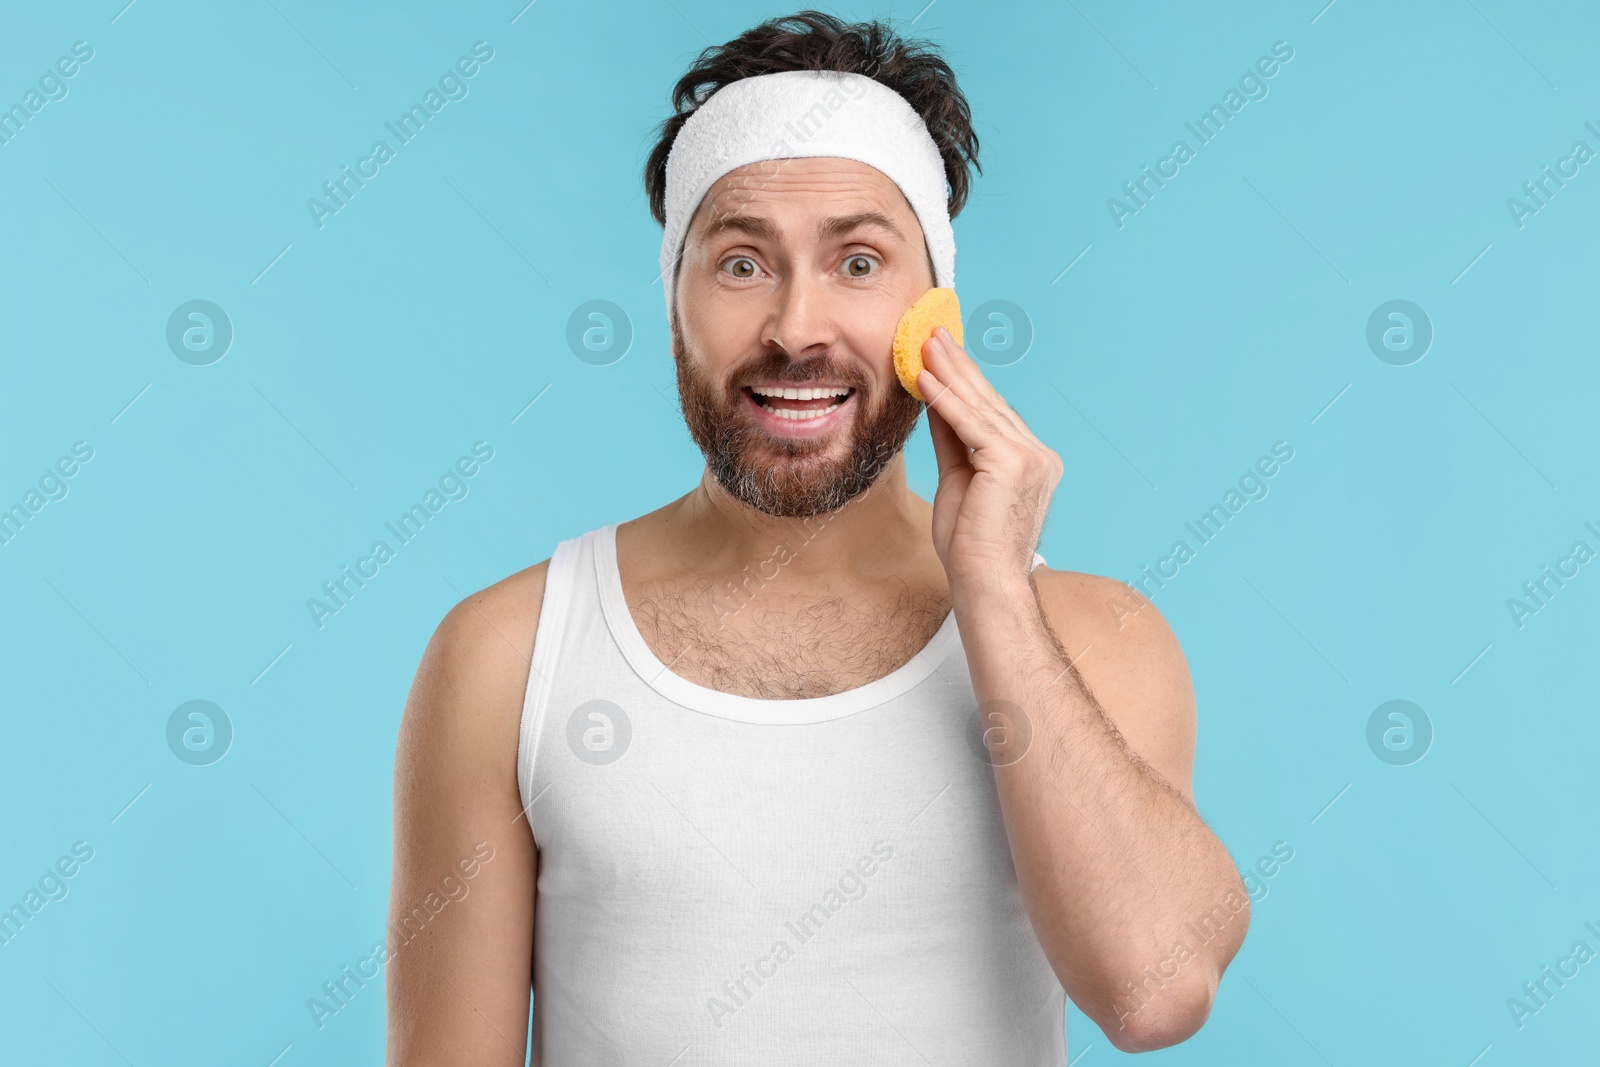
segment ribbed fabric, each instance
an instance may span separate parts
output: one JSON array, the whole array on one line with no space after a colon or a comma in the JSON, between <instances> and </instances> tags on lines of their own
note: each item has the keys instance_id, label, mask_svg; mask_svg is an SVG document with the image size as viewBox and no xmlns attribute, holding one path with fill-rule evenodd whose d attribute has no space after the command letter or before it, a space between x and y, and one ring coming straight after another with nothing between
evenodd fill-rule
<instances>
[{"instance_id":1,"label":"ribbed fabric","mask_svg":"<svg viewBox=\"0 0 1600 1067\"><path fill-rule=\"evenodd\" d=\"M890 675L843 693L798 700L761 700L710 690L673 673L650 651L627 609L616 564L614 523L558 544L548 570L519 738L518 783L539 851L533 971L535 1067L788 1067L796 1065L1059 1067L1066 1063L1064 996L1024 913L991 769L976 741L975 697L953 614L923 650Z\"/></svg>"}]
</instances>

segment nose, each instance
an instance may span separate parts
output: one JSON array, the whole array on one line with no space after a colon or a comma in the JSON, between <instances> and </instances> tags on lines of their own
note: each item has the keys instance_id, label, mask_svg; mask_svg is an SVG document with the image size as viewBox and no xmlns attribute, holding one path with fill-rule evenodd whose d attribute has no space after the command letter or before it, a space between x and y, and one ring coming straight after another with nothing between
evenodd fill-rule
<instances>
[{"instance_id":1,"label":"nose","mask_svg":"<svg viewBox=\"0 0 1600 1067\"><path fill-rule=\"evenodd\" d=\"M764 327L762 340L782 350L793 358L800 359L813 350L828 350L837 340L833 310L825 281L810 276L808 272L798 272L783 280L777 288L775 303Z\"/></svg>"}]
</instances>

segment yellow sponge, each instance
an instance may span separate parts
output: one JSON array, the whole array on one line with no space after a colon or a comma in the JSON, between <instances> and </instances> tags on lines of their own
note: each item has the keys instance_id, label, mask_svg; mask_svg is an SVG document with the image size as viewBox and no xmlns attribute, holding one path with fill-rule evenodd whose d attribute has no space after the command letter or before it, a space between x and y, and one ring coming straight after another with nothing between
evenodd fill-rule
<instances>
[{"instance_id":1,"label":"yellow sponge","mask_svg":"<svg viewBox=\"0 0 1600 1067\"><path fill-rule=\"evenodd\" d=\"M923 368L922 347L939 326L944 326L958 344L964 342L958 297L952 288L931 288L904 313L897 326L893 346L893 356L896 373L903 387L919 401L925 401L917 386L917 377Z\"/></svg>"}]
</instances>

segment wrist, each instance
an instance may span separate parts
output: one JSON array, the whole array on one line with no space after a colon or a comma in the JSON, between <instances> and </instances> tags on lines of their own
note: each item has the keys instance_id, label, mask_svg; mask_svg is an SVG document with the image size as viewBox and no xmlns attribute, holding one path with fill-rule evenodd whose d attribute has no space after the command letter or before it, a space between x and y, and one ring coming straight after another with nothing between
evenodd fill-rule
<instances>
[{"instance_id":1,"label":"wrist","mask_svg":"<svg viewBox=\"0 0 1600 1067\"><path fill-rule=\"evenodd\" d=\"M988 576L956 579L950 584L953 610L969 613L998 613L1015 618L1020 614L1033 614L1039 611L1038 600L1030 577L1026 575Z\"/></svg>"}]
</instances>

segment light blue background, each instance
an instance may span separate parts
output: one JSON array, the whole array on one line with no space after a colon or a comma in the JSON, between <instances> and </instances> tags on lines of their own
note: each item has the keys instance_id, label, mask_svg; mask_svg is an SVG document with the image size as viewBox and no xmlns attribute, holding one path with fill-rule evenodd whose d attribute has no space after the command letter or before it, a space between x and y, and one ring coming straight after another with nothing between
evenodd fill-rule
<instances>
[{"instance_id":1,"label":"light blue background","mask_svg":"<svg viewBox=\"0 0 1600 1067\"><path fill-rule=\"evenodd\" d=\"M693 1L345 5L107 2L7 6L0 42L0 104L15 102L79 39L95 56L0 152L3 433L0 505L9 506L80 439L95 455L0 554L5 689L0 906L13 902L78 839L96 855L0 954L7 1062L317 1064L381 1063L385 1004L373 983L319 1032L304 1002L384 934L389 874L392 758L403 699L433 626L460 597L548 556L558 540L656 508L694 485L702 462L679 419L656 263L661 231L647 214L640 173L671 84L699 51L789 7ZM1597 525L1595 302L1600 163L1590 163L1520 229L1505 202L1600 122L1594 6L1575 2L1020 4L937 3L830 8L851 19L890 14L944 47L974 108L985 171L956 227L963 306L1013 300L1037 331L1030 354L989 377L1068 465L1040 548L1052 566L1134 579L1280 439L1295 457L1154 599L1183 642L1200 700L1195 794L1241 868L1289 843L1205 1029L1151 1061L1190 1064L1539 1064L1595 1060L1600 963L1591 963L1519 1031L1505 1002L1600 923L1594 696L1600 565L1587 566L1519 629L1505 602ZM479 39L495 51L468 87L319 231L304 204ZM495 458L320 631L304 606L479 439ZM1106 205L1279 40L1295 53L1253 101L1120 230ZM206 368L175 359L163 336L172 310L193 298L223 306L236 331L230 352ZM1403 368L1379 361L1364 340L1368 315L1391 298L1419 303L1436 332L1425 358ZM600 368L575 358L564 337L572 309L595 298L624 307L636 336L624 359ZM223 706L236 734L224 760L193 768L167 749L166 719L192 698ZM1391 698L1422 706L1436 734L1421 762L1391 767L1367 748L1367 717ZM1074 1008L1069 1053L1087 1066L1122 1056ZM910 448L914 487L931 499L937 472L923 428Z\"/></svg>"}]
</instances>

